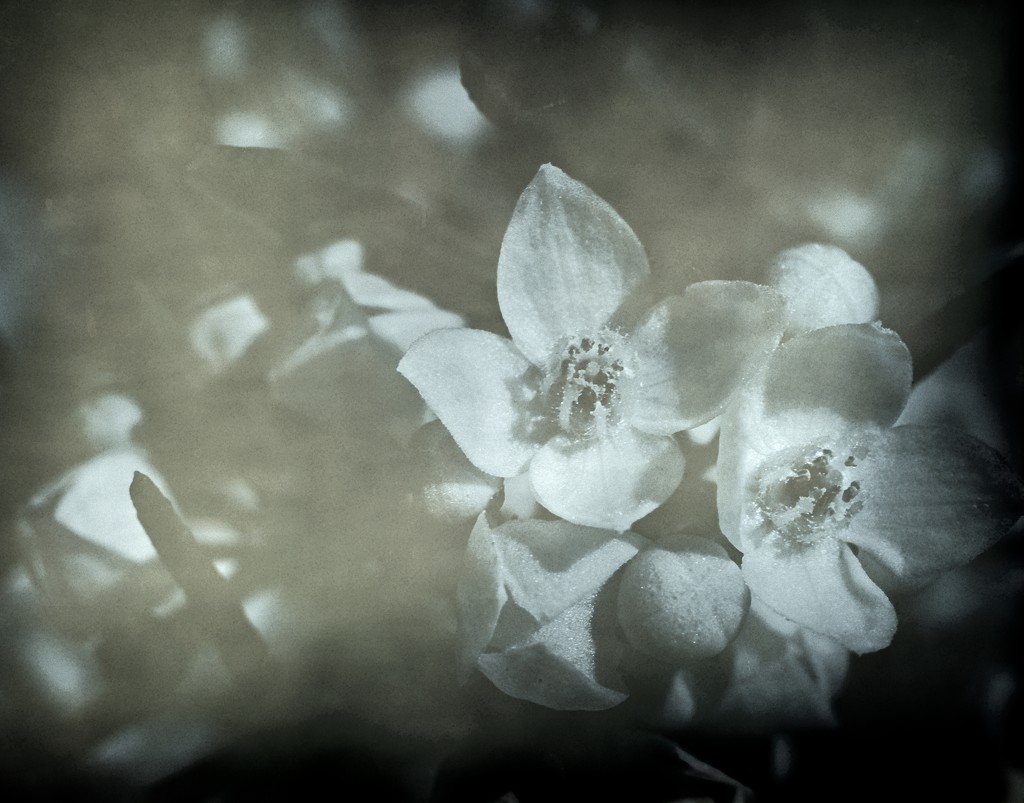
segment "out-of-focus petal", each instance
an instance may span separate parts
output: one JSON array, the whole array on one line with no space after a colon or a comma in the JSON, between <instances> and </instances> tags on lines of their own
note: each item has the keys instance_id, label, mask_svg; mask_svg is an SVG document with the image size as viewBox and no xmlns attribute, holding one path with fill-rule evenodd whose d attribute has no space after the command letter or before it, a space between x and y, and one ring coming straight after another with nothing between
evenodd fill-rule
<instances>
[{"instance_id":1,"label":"out-of-focus petal","mask_svg":"<svg viewBox=\"0 0 1024 803\"><path fill-rule=\"evenodd\" d=\"M654 307L632 336L636 357L634 373L623 380L624 414L635 428L654 434L669 434L704 423L721 412L734 388L746 381L780 340L783 320L783 299L774 290L748 282L728 281L708 281L690 285L682 296L670 298Z\"/></svg>"},{"instance_id":2,"label":"out-of-focus petal","mask_svg":"<svg viewBox=\"0 0 1024 803\"><path fill-rule=\"evenodd\" d=\"M421 491L427 508L430 513L444 520L455 521L479 514L498 490L501 480L480 470L471 464L440 421L434 420L420 428L414 437L414 444L420 451L423 461L417 461L416 467L421 473Z\"/></svg>"},{"instance_id":3,"label":"out-of-focus petal","mask_svg":"<svg viewBox=\"0 0 1024 803\"><path fill-rule=\"evenodd\" d=\"M682 663L695 658L709 657L723 651L737 632L749 606L749 593L739 567L718 544L706 538L684 536L661 540L629 562L623 574L618 595L618 616L627 638L635 647L662 659Z\"/></svg>"},{"instance_id":4,"label":"out-of-focus petal","mask_svg":"<svg viewBox=\"0 0 1024 803\"><path fill-rule=\"evenodd\" d=\"M613 671L605 670L603 666L612 651L603 639L595 640L592 623L597 595L593 594L536 631L532 638L524 644L507 648L500 652L481 655L478 664L482 672L500 689L507 694L558 710L601 710L611 708L626 699L627 694Z\"/></svg>"},{"instance_id":5,"label":"out-of-focus petal","mask_svg":"<svg viewBox=\"0 0 1024 803\"><path fill-rule=\"evenodd\" d=\"M96 450L128 446L130 442L132 432L143 418L142 410L134 400L122 394L116 393L108 393L88 400L79 406L78 415L81 422L85 440Z\"/></svg>"},{"instance_id":6,"label":"out-of-focus petal","mask_svg":"<svg viewBox=\"0 0 1024 803\"><path fill-rule=\"evenodd\" d=\"M520 520L506 523L497 528L496 547L500 555L506 586L512 599L541 623L550 621L601 588L614 573L635 555L646 540L632 533L616 535L608 531L572 524L566 521Z\"/></svg>"},{"instance_id":7,"label":"out-of-focus petal","mask_svg":"<svg viewBox=\"0 0 1024 803\"><path fill-rule=\"evenodd\" d=\"M622 426L602 436L575 442L559 435L539 450L530 465L531 484L538 499L548 510L570 522L622 532L666 500L678 486L683 475L684 459L679 445L670 436L653 436Z\"/></svg>"},{"instance_id":8,"label":"out-of-focus petal","mask_svg":"<svg viewBox=\"0 0 1024 803\"><path fill-rule=\"evenodd\" d=\"M820 726L834 722L831 699L842 683L849 661L849 652L836 642L790 623L788 628L777 628L776 623L784 620L756 599L731 649L731 677L722 697L715 719L733 731L749 732L788 727Z\"/></svg>"},{"instance_id":9,"label":"out-of-focus petal","mask_svg":"<svg viewBox=\"0 0 1024 803\"><path fill-rule=\"evenodd\" d=\"M465 321L460 315L434 307L426 309L384 313L370 316L367 321L370 331L378 338L388 345L394 354L399 357L404 354L417 339L434 330L448 328L460 328L465 326Z\"/></svg>"},{"instance_id":10,"label":"out-of-focus petal","mask_svg":"<svg viewBox=\"0 0 1024 803\"><path fill-rule=\"evenodd\" d=\"M914 385L906 405L896 425L938 425L955 427L977 438L1003 454L1009 453L1013 450L1008 417L1000 404L999 373L992 360L992 344L997 341L992 326L982 330Z\"/></svg>"},{"instance_id":11,"label":"out-of-focus petal","mask_svg":"<svg viewBox=\"0 0 1024 803\"><path fill-rule=\"evenodd\" d=\"M414 343L399 364L398 369L418 390L428 405L447 428L471 462L483 471L496 476L509 477L523 472L538 445L529 411L534 394L525 381L531 365L509 341L491 333L468 329L442 329L428 334Z\"/></svg>"},{"instance_id":12,"label":"out-of-focus petal","mask_svg":"<svg viewBox=\"0 0 1024 803\"><path fill-rule=\"evenodd\" d=\"M383 277L357 269L338 271L340 281L352 299L362 307L392 311L430 310L436 308L431 300L415 292L398 287Z\"/></svg>"},{"instance_id":13,"label":"out-of-focus petal","mask_svg":"<svg viewBox=\"0 0 1024 803\"><path fill-rule=\"evenodd\" d=\"M841 324L869 323L877 320L879 313L879 293L871 274L844 251L836 246L820 244L806 244L788 250L779 255L769 270L768 281L786 297L787 332L798 333Z\"/></svg>"},{"instance_id":14,"label":"out-of-focus petal","mask_svg":"<svg viewBox=\"0 0 1024 803\"><path fill-rule=\"evenodd\" d=\"M808 545L790 543L775 535L769 535L761 546L746 553L742 562L743 574L753 595L785 617L814 631L833 638L854 652L865 653L882 649L890 643L896 628L896 614L890 601L868 577L848 546L830 536Z\"/></svg>"},{"instance_id":15,"label":"out-of-focus petal","mask_svg":"<svg viewBox=\"0 0 1024 803\"><path fill-rule=\"evenodd\" d=\"M699 696L695 681L687 667L683 666L674 673L669 682L658 718L660 722L672 727L681 727L691 724L698 715L698 702Z\"/></svg>"},{"instance_id":16,"label":"out-of-focus petal","mask_svg":"<svg viewBox=\"0 0 1024 803\"><path fill-rule=\"evenodd\" d=\"M778 638L792 644L810 665L810 669L831 692L837 692L845 679L849 665L850 651L833 639L800 626L758 601L753 599L751 606L751 620L756 620L758 627L767 633L772 633Z\"/></svg>"},{"instance_id":17,"label":"out-of-focus petal","mask_svg":"<svg viewBox=\"0 0 1024 803\"><path fill-rule=\"evenodd\" d=\"M588 188L551 165L543 165L520 197L502 243L497 272L497 293L502 314L514 342L529 359L539 366L545 366L557 345L567 337L594 336L644 284L649 272L645 251L631 229L611 207Z\"/></svg>"},{"instance_id":18,"label":"out-of-focus petal","mask_svg":"<svg viewBox=\"0 0 1024 803\"><path fill-rule=\"evenodd\" d=\"M361 273L364 259L364 248L358 240L350 239L343 239L330 244L317 252L302 254L295 260L294 267L296 275L306 285L315 285L325 280L330 279L345 285L345 277L352 273Z\"/></svg>"},{"instance_id":19,"label":"out-of-focus petal","mask_svg":"<svg viewBox=\"0 0 1024 803\"><path fill-rule=\"evenodd\" d=\"M166 483L141 452L133 449L120 449L102 453L73 470L66 479L66 487L54 510L54 519L75 534L136 563L141 563L156 557L156 551L137 518L134 506L127 492L136 471L143 471L169 496Z\"/></svg>"},{"instance_id":20,"label":"out-of-focus petal","mask_svg":"<svg viewBox=\"0 0 1024 803\"><path fill-rule=\"evenodd\" d=\"M406 91L406 108L419 126L428 133L452 146L463 146L471 144L487 131L489 122L477 108L463 84L459 67L453 63L416 76Z\"/></svg>"},{"instance_id":21,"label":"out-of-focus petal","mask_svg":"<svg viewBox=\"0 0 1024 803\"><path fill-rule=\"evenodd\" d=\"M205 361L213 372L219 373L243 356L253 342L269 328L270 323L250 295L241 295L211 307L200 314L193 322L190 328L190 340L196 354Z\"/></svg>"},{"instance_id":22,"label":"out-of-focus petal","mask_svg":"<svg viewBox=\"0 0 1024 803\"><path fill-rule=\"evenodd\" d=\"M1000 539L1024 511L1024 488L1005 461L990 447L962 432L942 427L904 426L888 430L861 462L863 507L851 519L845 539L858 546L898 577L913 583L969 561Z\"/></svg>"},{"instance_id":23,"label":"out-of-focus petal","mask_svg":"<svg viewBox=\"0 0 1024 803\"><path fill-rule=\"evenodd\" d=\"M45 597L59 626L89 638L96 634L97 621L129 621L134 617L156 614L158 610L173 609L185 596L161 562L155 559L138 562L79 535L53 517L52 499L44 499L27 508L17 524L26 566L31 572L32 581Z\"/></svg>"},{"instance_id":24,"label":"out-of-focus petal","mask_svg":"<svg viewBox=\"0 0 1024 803\"><path fill-rule=\"evenodd\" d=\"M485 513L481 513L471 533L464 557L456 594L460 649L460 676L464 679L475 664L478 656L484 651L493 636L501 611L509 597L502 578L503 570L494 532L487 521Z\"/></svg>"}]
</instances>

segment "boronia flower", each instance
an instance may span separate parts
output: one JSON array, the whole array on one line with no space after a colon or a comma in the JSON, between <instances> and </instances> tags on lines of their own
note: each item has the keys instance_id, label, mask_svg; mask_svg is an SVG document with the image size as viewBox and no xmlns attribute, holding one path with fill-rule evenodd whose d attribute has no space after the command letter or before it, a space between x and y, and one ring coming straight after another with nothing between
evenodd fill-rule
<instances>
[{"instance_id":1,"label":"boronia flower","mask_svg":"<svg viewBox=\"0 0 1024 803\"><path fill-rule=\"evenodd\" d=\"M777 256L768 271L768 284L778 290L786 299L786 334L797 334L834 325L850 323L869 323L878 320L880 301L877 286L869 271L840 248L833 245L817 243L808 243L785 250Z\"/></svg>"},{"instance_id":2,"label":"boronia flower","mask_svg":"<svg viewBox=\"0 0 1024 803\"><path fill-rule=\"evenodd\" d=\"M769 358L760 381L751 383L722 418L718 471L720 524L724 533L743 554L742 571L753 597L792 621L834 639L859 654L884 648L892 640L898 620L887 594L914 587L977 556L1005 533L1024 509L1021 482L992 448L962 433L941 426L892 426L905 405L911 382L911 357L898 335L875 324L847 324L818 329L785 341Z\"/></svg>"},{"instance_id":3,"label":"boronia flower","mask_svg":"<svg viewBox=\"0 0 1024 803\"><path fill-rule=\"evenodd\" d=\"M624 648L615 629L614 608L599 602L608 592L610 578L649 542L631 531L619 534L556 520L529 519L492 523L489 510L479 515L470 535L460 575L457 594L460 643L460 674L465 678L476 668L506 694L560 710L602 710L619 704L629 696L616 666Z\"/></svg>"},{"instance_id":4,"label":"boronia flower","mask_svg":"<svg viewBox=\"0 0 1024 803\"><path fill-rule=\"evenodd\" d=\"M502 243L497 272L498 303L512 340L480 330L456 329L433 332L413 343L398 368L412 382L473 464L488 474L508 478L528 471L530 484L540 504L572 523L623 531L667 499L681 481L685 460L672 434L704 423L720 413L732 391L775 344L781 335L783 300L774 290L747 282L711 281L693 284L680 296L668 297L646 312L649 269L643 246L623 219L592 191L551 165L544 165L520 197Z\"/></svg>"}]
</instances>

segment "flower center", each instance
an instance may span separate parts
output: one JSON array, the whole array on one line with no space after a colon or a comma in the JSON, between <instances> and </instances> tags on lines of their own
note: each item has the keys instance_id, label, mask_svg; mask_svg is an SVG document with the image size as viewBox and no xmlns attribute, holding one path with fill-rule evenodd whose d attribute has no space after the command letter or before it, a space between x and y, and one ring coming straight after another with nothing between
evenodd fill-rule
<instances>
[{"instance_id":1,"label":"flower center","mask_svg":"<svg viewBox=\"0 0 1024 803\"><path fill-rule=\"evenodd\" d=\"M759 475L757 506L764 523L792 544L811 544L846 527L850 519L864 504L858 466L863 456L855 451L838 455L829 448L813 448L794 454L790 451L780 461L770 463Z\"/></svg>"},{"instance_id":2,"label":"flower center","mask_svg":"<svg viewBox=\"0 0 1024 803\"><path fill-rule=\"evenodd\" d=\"M570 341L561 349L548 372L545 384L548 399L562 432L581 437L588 437L603 433L607 427L618 421L617 402L619 397L618 382L624 370L623 355L623 337L614 331L603 330L599 335Z\"/></svg>"}]
</instances>

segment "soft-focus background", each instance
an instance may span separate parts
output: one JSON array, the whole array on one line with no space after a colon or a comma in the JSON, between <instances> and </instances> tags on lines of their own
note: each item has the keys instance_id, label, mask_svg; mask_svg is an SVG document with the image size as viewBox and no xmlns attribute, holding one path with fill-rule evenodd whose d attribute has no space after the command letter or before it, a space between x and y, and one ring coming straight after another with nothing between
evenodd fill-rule
<instances>
[{"instance_id":1,"label":"soft-focus background","mask_svg":"<svg viewBox=\"0 0 1024 803\"><path fill-rule=\"evenodd\" d=\"M335 252L483 328L503 332L493 284L498 248L517 196L543 162L552 162L611 202L644 242L661 293L710 277L761 280L775 253L807 240L837 243L873 272L881 290L883 321L909 342L920 386L911 411L916 420L953 423L999 448L1020 469L1021 334L1017 42L1008 7L997 3L650 3L511 0L471 3L19 1L0 4L0 778L22 795L74 789L241 799L254 789L288 791L298 778L321 778L342 792L362 778L380 799L495 800L512 789L522 802L627 789L656 801L682 797L659 773L665 746L630 705L601 714L551 713L504 697L480 679L460 688L454 678L453 588L469 527L424 516L416 495L431 467L427 452L403 441L377 406L360 401L364 375L344 375L318 418L281 403L293 385L268 379L312 331L309 288L296 278L295 259L344 240ZM986 557L906 603L893 648L854 662L832 731L742 735L658 732L769 799L832 799L827 783L876 799L1024 800L1019 638L1024 561L1013 537ZM126 484L139 460L154 470L197 535L197 552L161 562L146 541L111 544L103 527L76 541L68 529L131 514ZM174 591L215 559L224 582L206 606ZM701 778L688 794L728 800L733 787ZM381 398L406 390L379 376Z\"/></svg>"}]
</instances>

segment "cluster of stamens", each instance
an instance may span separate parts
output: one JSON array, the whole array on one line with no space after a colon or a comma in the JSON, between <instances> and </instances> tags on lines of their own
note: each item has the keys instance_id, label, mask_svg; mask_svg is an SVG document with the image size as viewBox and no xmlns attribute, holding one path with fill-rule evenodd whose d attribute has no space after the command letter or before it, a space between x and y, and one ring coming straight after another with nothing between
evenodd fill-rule
<instances>
[{"instance_id":1,"label":"cluster of stamens","mask_svg":"<svg viewBox=\"0 0 1024 803\"><path fill-rule=\"evenodd\" d=\"M791 542L810 545L844 525L863 506L857 456L849 454L840 462L832 450L824 448L803 453L795 462L788 460L762 472L757 502L763 521Z\"/></svg>"},{"instance_id":2,"label":"cluster of stamens","mask_svg":"<svg viewBox=\"0 0 1024 803\"><path fill-rule=\"evenodd\" d=\"M615 409L618 396L617 381L625 368L613 337L600 339L584 337L576 341L569 343L562 353L560 360L548 374L548 399L553 408L559 425L563 432L577 436L587 437L600 431L615 420Z\"/></svg>"}]
</instances>

